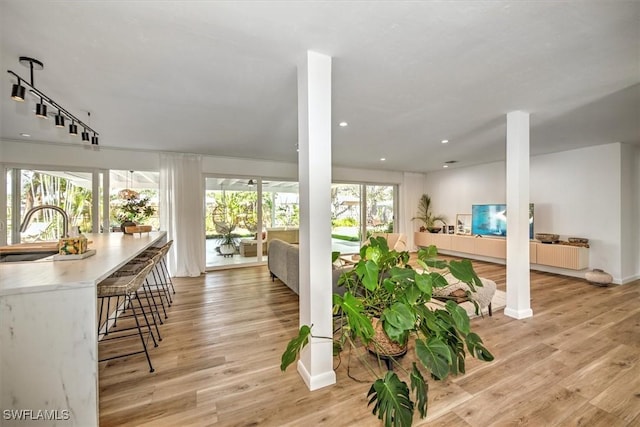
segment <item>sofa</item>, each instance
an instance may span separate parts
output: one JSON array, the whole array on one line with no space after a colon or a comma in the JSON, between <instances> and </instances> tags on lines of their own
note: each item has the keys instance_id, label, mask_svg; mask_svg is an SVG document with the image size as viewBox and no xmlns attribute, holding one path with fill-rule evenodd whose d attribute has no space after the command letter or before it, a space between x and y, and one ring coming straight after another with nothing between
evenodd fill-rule
<instances>
[{"instance_id":1,"label":"sofa","mask_svg":"<svg viewBox=\"0 0 640 427\"><path fill-rule=\"evenodd\" d=\"M279 239L273 239L269 242L268 249L268 267L272 280L278 279L298 295L299 293L299 248L297 244L293 244ZM337 286L338 280L340 276L345 270L345 268L334 268L332 272L332 293L344 294L344 288Z\"/></svg>"}]
</instances>

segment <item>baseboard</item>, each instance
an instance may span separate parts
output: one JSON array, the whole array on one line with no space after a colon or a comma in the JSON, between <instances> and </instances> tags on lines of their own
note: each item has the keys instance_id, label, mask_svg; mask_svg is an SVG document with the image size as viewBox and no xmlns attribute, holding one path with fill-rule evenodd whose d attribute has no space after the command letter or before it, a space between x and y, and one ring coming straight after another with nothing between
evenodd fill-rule
<instances>
[{"instance_id":1,"label":"baseboard","mask_svg":"<svg viewBox=\"0 0 640 427\"><path fill-rule=\"evenodd\" d=\"M619 284L626 284L640 279L640 274L636 274L636 275L626 277L622 279L621 279ZM615 279L614 282L616 282Z\"/></svg>"},{"instance_id":2,"label":"baseboard","mask_svg":"<svg viewBox=\"0 0 640 427\"><path fill-rule=\"evenodd\" d=\"M530 309L518 310L512 309L508 307L505 307L504 312L505 315L516 319L521 319L528 318L533 316L533 311L529 308Z\"/></svg>"},{"instance_id":3,"label":"baseboard","mask_svg":"<svg viewBox=\"0 0 640 427\"><path fill-rule=\"evenodd\" d=\"M328 386L332 385L336 383L336 376L333 370L319 374L312 377L304 364L299 359L297 365L297 370L300 375L310 391L312 391Z\"/></svg>"}]
</instances>

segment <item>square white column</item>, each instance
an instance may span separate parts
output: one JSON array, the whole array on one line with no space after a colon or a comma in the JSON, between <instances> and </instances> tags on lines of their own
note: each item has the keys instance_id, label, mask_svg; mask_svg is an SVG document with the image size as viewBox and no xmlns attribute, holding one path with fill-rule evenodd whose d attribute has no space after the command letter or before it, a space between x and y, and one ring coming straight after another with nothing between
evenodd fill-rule
<instances>
[{"instance_id":1,"label":"square white column","mask_svg":"<svg viewBox=\"0 0 640 427\"><path fill-rule=\"evenodd\" d=\"M298 129L299 147L298 162L300 205L299 254L299 284L300 324L312 325L312 334L316 336L333 337L332 298L331 235L331 202L330 198L331 182L331 57L309 51L298 69ZM336 379L333 369L333 348L331 339L313 337L302 353L298 365L298 371L311 391L335 383Z\"/></svg>"},{"instance_id":2,"label":"square white column","mask_svg":"<svg viewBox=\"0 0 640 427\"><path fill-rule=\"evenodd\" d=\"M518 319L527 318L533 315L530 304L529 209L529 147L530 143L529 138L530 127L529 120L529 114L521 111L507 113L506 169L507 233L506 288L506 306L504 311L505 315Z\"/></svg>"}]
</instances>

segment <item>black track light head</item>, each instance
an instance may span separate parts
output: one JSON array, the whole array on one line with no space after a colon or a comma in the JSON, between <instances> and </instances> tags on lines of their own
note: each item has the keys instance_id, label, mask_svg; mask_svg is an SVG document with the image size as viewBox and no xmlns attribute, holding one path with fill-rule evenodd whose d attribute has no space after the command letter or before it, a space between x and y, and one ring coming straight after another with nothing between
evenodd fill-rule
<instances>
[{"instance_id":1,"label":"black track light head","mask_svg":"<svg viewBox=\"0 0 640 427\"><path fill-rule=\"evenodd\" d=\"M40 103L36 104L36 116L40 118L47 119L47 106L48 105L44 104L42 98Z\"/></svg>"},{"instance_id":2,"label":"black track light head","mask_svg":"<svg viewBox=\"0 0 640 427\"><path fill-rule=\"evenodd\" d=\"M78 132L78 130L77 126L73 120L72 119L72 124L69 125L69 134L75 136L77 136Z\"/></svg>"},{"instance_id":3,"label":"black track light head","mask_svg":"<svg viewBox=\"0 0 640 427\"><path fill-rule=\"evenodd\" d=\"M16 101L23 102L25 97L26 88L20 84L20 80L19 79L18 83L13 85L12 88L11 98Z\"/></svg>"},{"instance_id":4,"label":"black track light head","mask_svg":"<svg viewBox=\"0 0 640 427\"><path fill-rule=\"evenodd\" d=\"M98 142L98 136L94 134L91 138L91 145L97 145L95 146L99 145Z\"/></svg>"},{"instance_id":5,"label":"black track light head","mask_svg":"<svg viewBox=\"0 0 640 427\"><path fill-rule=\"evenodd\" d=\"M64 124L65 119L63 115L62 115L60 111L58 111L58 113L55 117L55 126L60 128L64 128L65 126L65 122Z\"/></svg>"},{"instance_id":6,"label":"black track light head","mask_svg":"<svg viewBox=\"0 0 640 427\"><path fill-rule=\"evenodd\" d=\"M82 137L82 141L87 142L90 140L89 135L89 134L86 130L86 128L85 128L81 135Z\"/></svg>"}]
</instances>

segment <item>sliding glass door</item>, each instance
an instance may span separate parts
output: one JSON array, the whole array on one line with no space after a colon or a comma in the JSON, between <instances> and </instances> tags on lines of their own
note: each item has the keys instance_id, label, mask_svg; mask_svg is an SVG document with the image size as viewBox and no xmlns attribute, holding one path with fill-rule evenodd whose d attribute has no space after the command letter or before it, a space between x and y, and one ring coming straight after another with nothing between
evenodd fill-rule
<instances>
[{"instance_id":1,"label":"sliding glass door","mask_svg":"<svg viewBox=\"0 0 640 427\"><path fill-rule=\"evenodd\" d=\"M258 178L242 178L205 177L205 224L206 246L206 268L227 267L255 263L261 261L264 250L258 250L258 233L262 230L259 226Z\"/></svg>"},{"instance_id":2,"label":"sliding glass door","mask_svg":"<svg viewBox=\"0 0 640 427\"><path fill-rule=\"evenodd\" d=\"M362 245L373 233L388 232L394 232L394 221L396 209L396 186L390 185L344 184L333 184L331 192L332 214L332 250L344 253L357 253Z\"/></svg>"}]
</instances>

